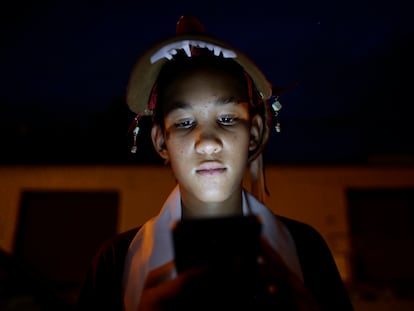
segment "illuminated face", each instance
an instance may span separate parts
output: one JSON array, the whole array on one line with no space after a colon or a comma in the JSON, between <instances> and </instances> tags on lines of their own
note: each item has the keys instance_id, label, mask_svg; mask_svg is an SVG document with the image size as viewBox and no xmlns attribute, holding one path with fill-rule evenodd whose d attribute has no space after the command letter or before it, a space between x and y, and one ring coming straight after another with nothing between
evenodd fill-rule
<instances>
[{"instance_id":1,"label":"illuminated face","mask_svg":"<svg viewBox=\"0 0 414 311\"><path fill-rule=\"evenodd\" d=\"M174 80L166 89L164 96L165 100L164 130L158 125L154 125L152 132L153 142L161 157L169 162L180 187L183 206L190 208L200 208L200 214L224 214L223 209L231 207L236 202L241 202L241 186L247 163L249 151L256 148L259 140L262 126L262 119L258 116L251 118L248 107L248 96L244 84L229 74L219 71L205 68L190 71Z\"/></svg>"}]
</instances>

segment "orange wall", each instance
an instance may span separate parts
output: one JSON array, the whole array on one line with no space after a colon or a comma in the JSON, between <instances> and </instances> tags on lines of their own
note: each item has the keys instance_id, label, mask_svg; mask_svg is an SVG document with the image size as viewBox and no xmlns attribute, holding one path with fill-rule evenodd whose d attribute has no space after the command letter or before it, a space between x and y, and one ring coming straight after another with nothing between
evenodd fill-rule
<instances>
[{"instance_id":1,"label":"orange wall","mask_svg":"<svg viewBox=\"0 0 414 311\"><path fill-rule=\"evenodd\" d=\"M348 187L357 188L389 187L393 188L404 187L414 187L414 167L363 167L341 166L331 167L299 166L268 166L266 173L267 186L270 192L267 203L275 212L313 225L325 238L333 253L344 280L349 279L349 258L350 250L349 229L347 217L347 205L345 192ZM166 197L174 186L174 179L167 167L157 166L6 166L0 167L0 247L8 252L12 252L21 193L22 191L61 190L118 191L120 200L118 231L123 231L141 224L147 219L157 213Z\"/></svg>"}]
</instances>

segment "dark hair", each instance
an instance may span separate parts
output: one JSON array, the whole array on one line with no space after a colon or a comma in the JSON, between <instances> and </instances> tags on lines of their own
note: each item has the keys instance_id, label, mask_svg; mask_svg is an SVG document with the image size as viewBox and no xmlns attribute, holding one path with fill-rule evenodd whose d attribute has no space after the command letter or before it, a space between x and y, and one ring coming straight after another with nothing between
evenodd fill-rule
<instances>
[{"instance_id":1,"label":"dark hair","mask_svg":"<svg viewBox=\"0 0 414 311\"><path fill-rule=\"evenodd\" d=\"M165 101L164 97L166 88L181 74L191 71L191 70L199 67L214 68L232 75L240 81L246 91L247 99L249 96L248 92L249 86L248 78L251 81L251 79L240 65L232 59L214 55L209 50L203 49L198 49L195 56L189 57L183 51L179 51L173 60L167 62L162 68L157 79L156 94L156 103L153 118L155 122L164 128L164 105ZM260 114L264 119L264 112L265 106L258 92L252 82L250 82L252 92L250 100L249 111L251 115Z\"/></svg>"}]
</instances>

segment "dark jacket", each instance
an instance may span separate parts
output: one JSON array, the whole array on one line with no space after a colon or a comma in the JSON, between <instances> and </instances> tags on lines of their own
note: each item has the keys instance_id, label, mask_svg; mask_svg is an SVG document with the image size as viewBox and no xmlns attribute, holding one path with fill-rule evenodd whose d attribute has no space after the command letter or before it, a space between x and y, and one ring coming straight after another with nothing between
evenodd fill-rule
<instances>
[{"instance_id":1,"label":"dark jacket","mask_svg":"<svg viewBox=\"0 0 414 311\"><path fill-rule=\"evenodd\" d=\"M305 284L319 304L322 310L339 311L352 311L353 309L349 296L339 273L331 253L323 237L311 226L298 221L283 217L277 216L288 228L294 240L303 274ZM94 258L90 269L78 299L76 310L80 311L87 310L123 310L122 280L125 260L129 245L139 229L138 227L118 235L104 243Z\"/></svg>"}]
</instances>

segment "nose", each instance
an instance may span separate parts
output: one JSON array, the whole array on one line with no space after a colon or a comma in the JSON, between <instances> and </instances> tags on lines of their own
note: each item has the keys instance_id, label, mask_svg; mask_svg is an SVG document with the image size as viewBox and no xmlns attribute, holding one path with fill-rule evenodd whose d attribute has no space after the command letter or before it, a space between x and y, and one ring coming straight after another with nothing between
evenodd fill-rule
<instances>
[{"instance_id":1,"label":"nose","mask_svg":"<svg viewBox=\"0 0 414 311\"><path fill-rule=\"evenodd\" d=\"M222 143L220 139L216 130L211 128L198 128L197 132L196 136L197 134L195 145L195 149L197 153L201 154L205 154L209 155L219 153L222 149Z\"/></svg>"}]
</instances>

